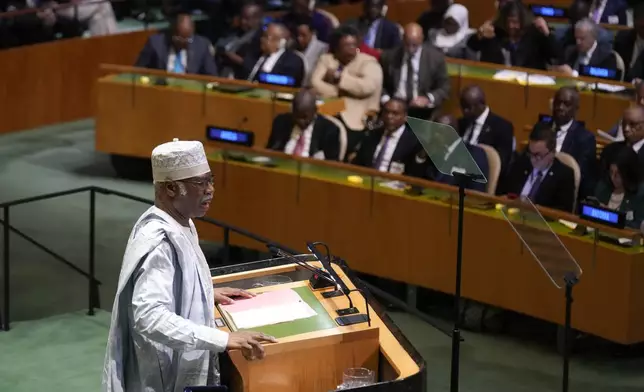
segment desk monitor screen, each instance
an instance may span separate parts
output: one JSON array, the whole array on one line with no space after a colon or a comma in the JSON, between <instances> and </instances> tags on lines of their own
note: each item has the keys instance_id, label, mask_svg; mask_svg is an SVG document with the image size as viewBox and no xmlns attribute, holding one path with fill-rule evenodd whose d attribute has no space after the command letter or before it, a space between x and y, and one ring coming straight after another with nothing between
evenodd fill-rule
<instances>
[{"instance_id":1,"label":"desk monitor screen","mask_svg":"<svg viewBox=\"0 0 644 392\"><path fill-rule=\"evenodd\" d=\"M260 73L258 78L259 82L267 84L278 85L282 86L295 87L295 78L285 75L276 74L270 73Z\"/></svg>"},{"instance_id":2,"label":"desk monitor screen","mask_svg":"<svg viewBox=\"0 0 644 392\"><path fill-rule=\"evenodd\" d=\"M537 16L555 18L566 18L567 13L566 9L552 6L540 5L531 5L530 8L534 15Z\"/></svg>"},{"instance_id":3,"label":"desk monitor screen","mask_svg":"<svg viewBox=\"0 0 644 392\"><path fill-rule=\"evenodd\" d=\"M582 203L580 209L580 216L585 219L591 221L604 224L613 227L623 229L625 225L625 214L620 212L605 208Z\"/></svg>"},{"instance_id":4,"label":"desk monitor screen","mask_svg":"<svg viewBox=\"0 0 644 392\"><path fill-rule=\"evenodd\" d=\"M254 143L254 132L229 129L221 127L213 126L206 126L206 134L207 140L234 144L252 147Z\"/></svg>"},{"instance_id":5,"label":"desk monitor screen","mask_svg":"<svg viewBox=\"0 0 644 392\"><path fill-rule=\"evenodd\" d=\"M605 79L617 79L619 70L614 69L597 67L589 66L584 66L581 71L581 76L587 76Z\"/></svg>"}]
</instances>

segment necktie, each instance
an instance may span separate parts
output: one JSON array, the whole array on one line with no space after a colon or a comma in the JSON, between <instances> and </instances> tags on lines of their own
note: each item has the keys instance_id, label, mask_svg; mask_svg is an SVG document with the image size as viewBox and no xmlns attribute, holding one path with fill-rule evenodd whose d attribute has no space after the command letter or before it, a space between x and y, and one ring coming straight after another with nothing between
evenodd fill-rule
<instances>
[{"instance_id":1,"label":"necktie","mask_svg":"<svg viewBox=\"0 0 644 392\"><path fill-rule=\"evenodd\" d=\"M477 140L475 133L476 130L478 125L477 122L474 122L469 129L467 133L465 138L465 142L469 144L475 144Z\"/></svg>"},{"instance_id":2,"label":"necktie","mask_svg":"<svg viewBox=\"0 0 644 392\"><path fill-rule=\"evenodd\" d=\"M600 10L600 4L597 4L597 9L596 7L592 14L592 19L597 23L601 22L600 21L600 18L601 16L599 12Z\"/></svg>"},{"instance_id":3,"label":"necktie","mask_svg":"<svg viewBox=\"0 0 644 392\"><path fill-rule=\"evenodd\" d=\"M185 72L183 64L181 54L182 56L182 51L180 51L176 53L175 58L174 65L173 69L174 73L183 73Z\"/></svg>"},{"instance_id":4,"label":"necktie","mask_svg":"<svg viewBox=\"0 0 644 392\"><path fill-rule=\"evenodd\" d=\"M389 141L390 141L391 135L387 134L376 157L373 164L373 168L379 170L384 158L386 149L387 149Z\"/></svg>"},{"instance_id":5,"label":"necktie","mask_svg":"<svg viewBox=\"0 0 644 392\"><path fill-rule=\"evenodd\" d=\"M295 146L294 150L293 155L297 156L301 156L304 150L305 141L305 137L304 132L300 132L300 134Z\"/></svg>"},{"instance_id":6,"label":"necktie","mask_svg":"<svg viewBox=\"0 0 644 392\"><path fill-rule=\"evenodd\" d=\"M257 74L261 69L267 58L266 56L262 56L257 62L249 75L248 79L246 80L250 81L254 81L255 78Z\"/></svg>"},{"instance_id":7,"label":"necktie","mask_svg":"<svg viewBox=\"0 0 644 392\"><path fill-rule=\"evenodd\" d=\"M536 177L533 182L532 185L531 189L528 195L528 198L533 201L534 201L541 183L542 181L543 176L541 171L538 171L535 176Z\"/></svg>"},{"instance_id":8,"label":"necktie","mask_svg":"<svg viewBox=\"0 0 644 392\"><path fill-rule=\"evenodd\" d=\"M407 54L407 64L406 83L405 87L406 97L407 101L411 101L414 97L414 92L415 88L414 81L414 70L412 60L412 56Z\"/></svg>"}]
</instances>

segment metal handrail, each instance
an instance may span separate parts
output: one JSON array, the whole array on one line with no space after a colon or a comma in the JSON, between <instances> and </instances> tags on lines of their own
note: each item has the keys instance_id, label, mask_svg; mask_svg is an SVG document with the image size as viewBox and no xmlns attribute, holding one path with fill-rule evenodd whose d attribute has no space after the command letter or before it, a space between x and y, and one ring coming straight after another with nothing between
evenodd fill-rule
<instances>
[{"instance_id":1,"label":"metal handrail","mask_svg":"<svg viewBox=\"0 0 644 392\"><path fill-rule=\"evenodd\" d=\"M98 286L102 283L95 278L95 215L96 193L115 196L153 206L153 200L140 197L106 188L95 186L86 186L65 191L57 192L5 202L0 203L0 208L3 212L3 216L0 222L3 228L3 306L0 310L0 324L1 330L8 331L10 326L10 233L14 233L45 252L77 273L88 279L88 300L89 306L88 315L94 315L94 309L100 305ZM10 208L15 206L85 192L90 192L89 243L89 259L88 272L83 270L52 250L11 225L10 218ZM274 244L290 252L297 253L293 250L242 229L211 218L203 217L198 220L223 228L224 232L224 243L223 262L228 263L229 259L230 237L230 230L264 244Z\"/></svg>"}]
</instances>

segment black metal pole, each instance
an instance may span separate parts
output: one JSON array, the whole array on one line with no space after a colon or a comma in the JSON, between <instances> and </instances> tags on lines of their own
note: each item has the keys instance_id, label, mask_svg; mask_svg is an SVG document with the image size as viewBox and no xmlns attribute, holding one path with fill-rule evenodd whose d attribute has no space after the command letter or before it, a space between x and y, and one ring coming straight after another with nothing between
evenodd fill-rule
<instances>
[{"instance_id":1,"label":"black metal pole","mask_svg":"<svg viewBox=\"0 0 644 392\"><path fill-rule=\"evenodd\" d=\"M223 260L223 264L228 266L230 254L230 230L227 226L224 229L224 239Z\"/></svg>"},{"instance_id":2,"label":"black metal pole","mask_svg":"<svg viewBox=\"0 0 644 392\"><path fill-rule=\"evenodd\" d=\"M571 347L570 342L571 320L571 314L573 298L572 293L573 287L577 282L577 278L573 275L569 274L565 278L566 285L565 290L566 303L565 308L564 336L563 339L563 369L562 392L568 392L569 386L569 364Z\"/></svg>"},{"instance_id":3,"label":"black metal pole","mask_svg":"<svg viewBox=\"0 0 644 392\"><path fill-rule=\"evenodd\" d=\"M89 235L89 291L88 296L89 306L88 315L92 316L95 314L94 310L98 287L96 287L95 274L95 198L96 194L94 189L90 189L90 194Z\"/></svg>"},{"instance_id":4,"label":"black metal pole","mask_svg":"<svg viewBox=\"0 0 644 392\"><path fill-rule=\"evenodd\" d=\"M457 233L457 248L456 271L456 276L454 300L454 327L452 335L451 381L450 384L450 392L459 392L459 373L460 351L460 310L461 288L462 251L463 243L463 229L464 209L465 189L464 187L466 178L457 178L459 185L458 218Z\"/></svg>"},{"instance_id":5,"label":"black metal pole","mask_svg":"<svg viewBox=\"0 0 644 392\"><path fill-rule=\"evenodd\" d=\"M10 227L9 206L4 206L3 209L4 226L3 239L4 250L3 255L3 264L4 280L3 284L4 292L4 304L2 312L2 329L5 331L9 331L10 327L10 257Z\"/></svg>"}]
</instances>

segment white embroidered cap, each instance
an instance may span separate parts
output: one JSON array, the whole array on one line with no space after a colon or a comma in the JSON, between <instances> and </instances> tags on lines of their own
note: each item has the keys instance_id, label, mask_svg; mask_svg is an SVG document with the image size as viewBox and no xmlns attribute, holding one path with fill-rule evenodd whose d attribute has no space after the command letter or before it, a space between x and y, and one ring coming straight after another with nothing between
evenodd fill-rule
<instances>
[{"instance_id":1,"label":"white embroidered cap","mask_svg":"<svg viewBox=\"0 0 644 392\"><path fill-rule=\"evenodd\" d=\"M151 157L153 177L154 182L174 181L199 176L210 172L210 170L204 148L201 142L197 141L180 141L176 138L171 142L165 143L158 146L152 151Z\"/></svg>"}]
</instances>

